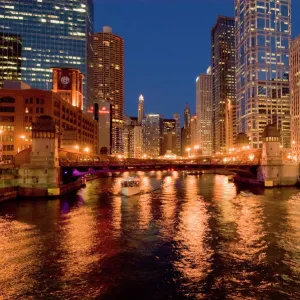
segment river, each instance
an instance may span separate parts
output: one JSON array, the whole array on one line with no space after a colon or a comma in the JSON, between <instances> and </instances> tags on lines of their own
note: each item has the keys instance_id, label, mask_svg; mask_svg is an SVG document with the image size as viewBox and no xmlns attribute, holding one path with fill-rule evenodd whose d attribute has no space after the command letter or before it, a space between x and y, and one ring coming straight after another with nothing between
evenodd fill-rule
<instances>
[{"instance_id":1,"label":"river","mask_svg":"<svg viewBox=\"0 0 300 300\"><path fill-rule=\"evenodd\" d=\"M295 188L267 189L239 187L228 181L226 176L216 175L189 175L184 172L158 172L137 172L142 182L143 194L127 198L120 196L120 183L122 177L97 179L88 183L86 188L60 199L25 199L0 203L0 299L282 299L300 299L300 191ZM248 189L253 194L240 195L242 189Z\"/></svg>"}]
</instances>

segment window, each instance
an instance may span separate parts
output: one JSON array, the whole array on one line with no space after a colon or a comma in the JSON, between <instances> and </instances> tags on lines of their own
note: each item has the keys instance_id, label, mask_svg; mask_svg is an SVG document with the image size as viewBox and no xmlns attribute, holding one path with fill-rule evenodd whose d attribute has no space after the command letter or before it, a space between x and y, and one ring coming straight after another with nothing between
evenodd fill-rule
<instances>
[{"instance_id":1,"label":"window","mask_svg":"<svg viewBox=\"0 0 300 300\"><path fill-rule=\"evenodd\" d=\"M6 107L0 107L0 112L15 112L15 107L11 107L10 106Z\"/></svg>"},{"instance_id":2,"label":"window","mask_svg":"<svg viewBox=\"0 0 300 300\"><path fill-rule=\"evenodd\" d=\"M15 99L11 97L4 97L0 98L0 103L15 103Z\"/></svg>"},{"instance_id":3,"label":"window","mask_svg":"<svg viewBox=\"0 0 300 300\"><path fill-rule=\"evenodd\" d=\"M39 98L36 98L36 104L40 104L40 102Z\"/></svg>"}]
</instances>

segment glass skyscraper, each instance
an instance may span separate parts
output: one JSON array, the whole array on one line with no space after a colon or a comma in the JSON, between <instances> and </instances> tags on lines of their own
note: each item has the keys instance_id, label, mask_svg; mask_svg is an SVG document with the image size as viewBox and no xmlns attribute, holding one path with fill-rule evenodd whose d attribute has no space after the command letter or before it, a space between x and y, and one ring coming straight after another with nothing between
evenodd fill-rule
<instances>
[{"instance_id":1,"label":"glass skyscraper","mask_svg":"<svg viewBox=\"0 0 300 300\"><path fill-rule=\"evenodd\" d=\"M211 33L212 53L212 77L213 99L213 113L212 117L213 123L213 148L214 152L224 152L226 149L226 131L225 122L226 116L225 111L226 103L229 101L235 102L236 97L235 68L235 23L234 18L223 16L219 16L216 23L212 29Z\"/></svg>"},{"instance_id":2,"label":"glass skyscraper","mask_svg":"<svg viewBox=\"0 0 300 300\"><path fill-rule=\"evenodd\" d=\"M290 104L289 81L289 48L291 33L291 0L235 0L236 36L236 71L237 93L237 131L246 133L250 139L251 146L254 148L261 148L262 144L261 137L264 127L269 124L276 124L281 133L281 143L283 147L290 147Z\"/></svg>"},{"instance_id":3,"label":"glass skyscraper","mask_svg":"<svg viewBox=\"0 0 300 300\"><path fill-rule=\"evenodd\" d=\"M21 53L21 79L32 87L43 89L51 89L52 73L50 67L69 67L78 68L84 75L84 93L86 98L92 98L92 52L93 14L93 0L0 0L0 37L10 35L15 36L19 36L22 42ZM87 99L83 100L86 104Z\"/></svg>"}]
</instances>

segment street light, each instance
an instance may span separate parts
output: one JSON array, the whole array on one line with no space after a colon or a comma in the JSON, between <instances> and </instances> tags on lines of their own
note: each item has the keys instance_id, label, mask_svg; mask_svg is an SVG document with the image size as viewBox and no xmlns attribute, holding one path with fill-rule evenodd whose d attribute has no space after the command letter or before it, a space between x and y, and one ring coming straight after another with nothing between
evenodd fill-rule
<instances>
[{"instance_id":1,"label":"street light","mask_svg":"<svg viewBox=\"0 0 300 300\"><path fill-rule=\"evenodd\" d=\"M84 149L85 152L89 152L91 150L88 148L89 147L85 148Z\"/></svg>"},{"instance_id":2,"label":"street light","mask_svg":"<svg viewBox=\"0 0 300 300\"><path fill-rule=\"evenodd\" d=\"M79 146L77 145L76 145L73 147L77 150L79 150Z\"/></svg>"}]
</instances>

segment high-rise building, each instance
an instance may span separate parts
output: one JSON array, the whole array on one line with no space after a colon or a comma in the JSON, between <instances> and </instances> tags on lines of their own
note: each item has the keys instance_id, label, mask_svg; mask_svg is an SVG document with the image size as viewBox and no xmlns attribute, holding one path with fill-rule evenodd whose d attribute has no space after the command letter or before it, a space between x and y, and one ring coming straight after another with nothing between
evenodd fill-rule
<instances>
[{"instance_id":1,"label":"high-rise building","mask_svg":"<svg viewBox=\"0 0 300 300\"><path fill-rule=\"evenodd\" d=\"M144 98L142 94L141 94L139 98L138 107L138 123L141 124L144 117Z\"/></svg>"},{"instance_id":2,"label":"high-rise building","mask_svg":"<svg viewBox=\"0 0 300 300\"><path fill-rule=\"evenodd\" d=\"M181 131L180 118L180 114L175 113L174 115L173 113L173 119L175 120L176 124L176 152L173 153L181 157Z\"/></svg>"},{"instance_id":3,"label":"high-rise building","mask_svg":"<svg viewBox=\"0 0 300 300\"><path fill-rule=\"evenodd\" d=\"M191 146L191 130L190 126L191 120L191 113L188 105L187 103L184 112L184 125L182 129L181 130L181 152L182 156L185 156L190 154L190 150L188 150Z\"/></svg>"},{"instance_id":4,"label":"high-rise building","mask_svg":"<svg viewBox=\"0 0 300 300\"><path fill-rule=\"evenodd\" d=\"M92 45L93 21L93 0L80 0L66 1L44 0L2 0L0 3L0 40L9 37L13 39L17 37L21 39L22 43L22 47L18 47L18 52L12 54L22 58L21 79L32 87L46 90L50 90L52 86L52 76L51 67L56 66L73 68L77 68L81 71L85 78L83 85L84 94L88 100L92 98L92 58L93 54ZM0 62L0 67L3 63L4 62Z\"/></svg>"},{"instance_id":5,"label":"high-rise building","mask_svg":"<svg viewBox=\"0 0 300 300\"><path fill-rule=\"evenodd\" d=\"M22 45L22 41L19 35L8 34L6 33L0 33L0 88L4 87L3 86L3 81L8 80L21 80L21 67Z\"/></svg>"},{"instance_id":6,"label":"high-rise building","mask_svg":"<svg viewBox=\"0 0 300 300\"><path fill-rule=\"evenodd\" d=\"M225 116L225 107L227 101L235 101L235 91L236 87L235 82L235 23L234 18L219 16L211 32L212 54L212 65L213 87L213 138L214 136L213 147L215 152L222 152L226 150Z\"/></svg>"},{"instance_id":7,"label":"high-rise building","mask_svg":"<svg viewBox=\"0 0 300 300\"><path fill-rule=\"evenodd\" d=\"M162 115L158 114L147 114L143 120L142 123L143 148L143 155L145 155L149 157L153 157L162 155L162 145L163 123L163 119Z\"/></svg>"},{"instance_id":8,"label":"high-rise building","mask_svg":"<svg viewBox=\"0 0 300 300\"><path fill-rule=\"evenodd\" d=\"M129 158L135 158L135 140L136 136L135 135L136 131L135 130L135 126L138 126L138 118L136 117L131 117L125 116L124 119L124 157Z\"/></svg>"},{"instance_id":9,"label":"high-rise building","mask_svg":"<svg viewBox=\"0 0 300 300\"><path fill-rule=\"evenodd\" d=\"M198 135L199 147L203 155L212 155L212 139L213 141L212 132L212 80L211 69L209 68L206 74L201 74L197 77L196 82L196 113L198 121Z\"/></svg>"},{"instance_id":10,"label":"high-rise building","mask_svg":"<svg viewBox=\"0 0 300 300\"><path fill-rule=\"evenodd\" d=\"M176 120L174 119L164 119L163 122L163 132L162 151L162 155L164 155L168 152L169 153L176 154L177 149L177 145L176 126Z\"/></svg>"},{"instance_id":11,"label":"high-rise building","mask_svg":"<svg viewBox=\"0 0 300 300\"><path fill-rule=\"evenodd\" d=\"M193 149L198 146L199 148L198 138L198 134L197 130L198 124L197 116L196 114L191 117L190 129L191 127L191 148Z\"/></svg>"},{"instance_id":12,"label":"high-rise building","mask_svg":"<svg viewBox=\"0 0 300 300\"><path fill-rule=\"evenodd\" d=\"M112 111L112 154L123 154L123 138L124 116L124 39L112 33L112 28L105 26L103 28L103 32L95 33L93 38L94 60L94 103L99 99L103 99L111 103Z\"/></svg>"},{"instance_id":13,"label":"high-rise building","mask_svg":"<svg viewBox=\"0 0 300 300\"><path fill-rule=\"evenodd\" d=\"M291 33L291 0L285 0L267 1L257 0L235 0L236 32L236 72L237 94L237 131L246 133L250 139L250 143L253 148L262 148L262 133L266 125L271 124L275 124L281 133L281 145L284 147L290 147L290 104L289 81L289 48Z\"/></svg>"},{"instance_id":14,"label":"high-rise building","mask_svg":"<svg viewBox=\"0 0 300 300\"><path fill-rule=\"evenodd\" d=\"M291 128L292 148L293 156L295 156L298 161L300 158L300 36L296 37L291 43L290 52L290 72L291 104Z\"/></svg>"}]
</instances>

